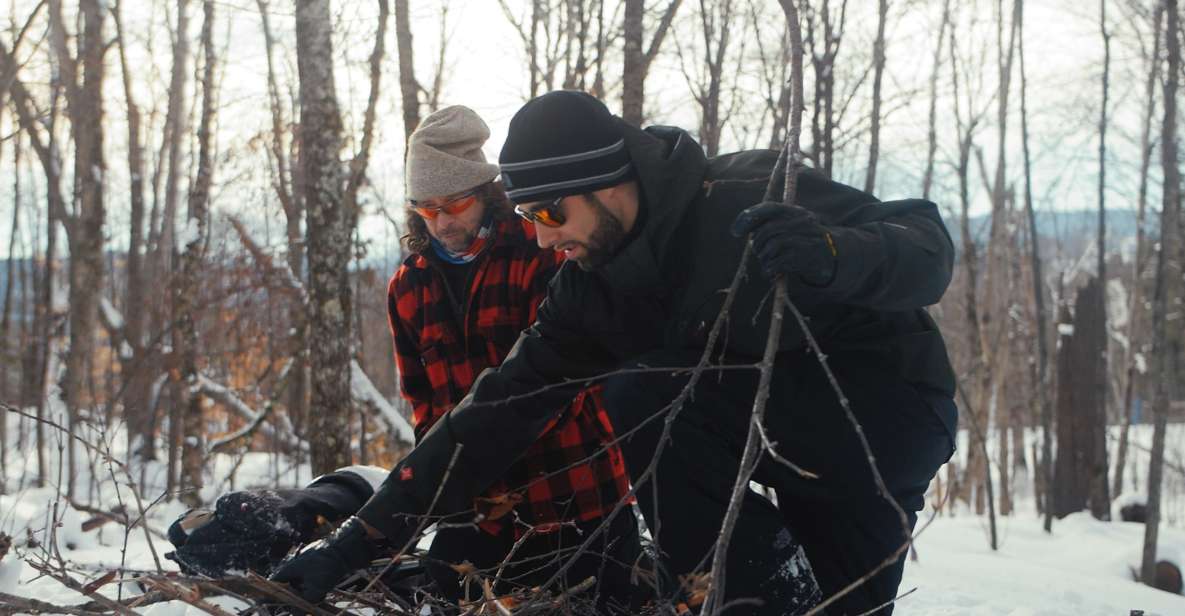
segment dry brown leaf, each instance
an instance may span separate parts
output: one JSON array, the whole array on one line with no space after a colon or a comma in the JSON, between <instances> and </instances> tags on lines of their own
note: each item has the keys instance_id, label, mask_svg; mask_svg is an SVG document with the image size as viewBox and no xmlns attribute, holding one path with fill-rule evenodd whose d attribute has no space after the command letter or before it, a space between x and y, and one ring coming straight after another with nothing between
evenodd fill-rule
<instances>
[{"instance_id":1,"label":"dry brown leaf","mask_svg":"<svg viewBox=\"0 0 1185 616\"><path fill-rule=\"evenodd\" d=\"M475 566L467 560L459 564L449 565L459 576L466 576L474 574L477 570Z\"/></svg>"},{"instance_id":2,"label":"dry brown leaf","mask_svg":"<svg viewBox=\"0 0 1185 616\"><path fill-rule=\"evenodd\" d=\"M475 498L475 508L480 513L488 520L497 520L503 517L511 511L516 506L523 501L523 495L516 493L504 493L491 497L479 497Z\"/></svg>"},{"instance_id":3,"label":"dry brown leaf","mask_svg":"<svg viewBox=\"0 0 1185 616\"><path fill-rule=\"evenodd\" d=\"M82 590L84 594L90 595L95 592L100 588L111 582L117 575L117 570L112 570L93 581L85 585Z\"/></svg>"}]
</instances>

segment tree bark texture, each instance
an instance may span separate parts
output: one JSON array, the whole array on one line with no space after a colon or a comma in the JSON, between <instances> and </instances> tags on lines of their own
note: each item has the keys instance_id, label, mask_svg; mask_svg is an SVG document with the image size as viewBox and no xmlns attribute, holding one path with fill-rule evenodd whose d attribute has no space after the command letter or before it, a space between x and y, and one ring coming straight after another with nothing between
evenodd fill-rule
<instances>
[{"instance_id":1,"label":"tree bark texture","mask_svg":"<svg viewBox=\"0 0 1185 616\"><path fill-rule=\"evenodd\" d=\"M301 114L300 148L304 182L303 189L307 211L306 240L309 270L309 312L312 384L310 434L318 435L309 442L313 474L324 473L351 463L349 429L351 417L350 375L352 299L347 270L351 253L352 217L343 204L343 169L340 160L342 124L334 87L332 23L328 0L298 0L296 6L296 26ZM401 4L406 17L406 2L396 2L398 25ZM405 122L419 119L408 114L411 110L404 108ZM401 82L412 77L401 73Z\"/></svg>"},{"instance_id":2,"label":"tree bark texture","mask_svg":"<svg viewBox=\"0 0 1185 616\"><path fill-rule=\"evenodd\" d=\"M1129 299L1129 316L1127 332L1128 346L1125 356L1126 376L1124 380L1124 389L1121 433L1119 439L1112 493L1116 498L1122 493L1129 441L1129 435L1137 385L1140 375L1137 366L1137 356L1147 356L1149 349L1147 331L1147 322L1145 274L1149 258L1147 245L1146 210L1150 168L1153 151L1152 132L1153 118L1156 106L1156 87L1159 82L1161 59L1161 35L1163 27L1163 4L1157 2L1152 18L1153 38L1151 53L1148 57L1148 72L1145 87L1145 107L1142 123L1140 144L1141 155L1136 222L1136 251L1132 276L1132 289Z\"/></svg>"},{"instance_id":3,"label":"tree bark texture","mask_svg":"<svg viewBox=\"0 0 1185 616\"><path fill-rule=\"evenodd\" d=\"M930 97L928 117L928 135L927 162L923 175L922 198L929 200L933 181L935 160L937 149L937 117L938 79L940 74L942 51L946 29L950 21L950 0L944 0L942 17L932 60L933 66L930 81Z\"/></svg>"},{"instance_id":4,"label":"tree bark texture","mask_svg":"<svg viewBox=\"0 0 1185 616\"><path fill-rule=\"evenodd\" d=\"M1165 41L1167 56L1163 95L1164 114L1161 135L1161 158L1163 178L1160 249L1158 253L1153 306L1152 325L1155 365L1163 378L1157 379L1152 411L1154 427L1148 482L1147 514L1141 568L1141 579L1145 584L1153 585L1155 581L1165 448L1165 437L1169 396L1169 371L1177 368L1174 359L1180 357L1181 349L1180 331L1169 339L1166 317L1170 303L1170 289L1178 289L1182 272L1180 225L1181 192L1177 136L1177 92L1181 68L1178 4L1176 0L1163 0L1165 19Z\"/></svg>"},{"instance_id":5,"label":"tree bark texture","mask_svg":"<svg viewBox=\"0 0 1185 616\"><path fill-rule=\"evenodd\" d=\"M148 300L145 290L143 251L145 246L144 223L145 212L144 161L141 111L134 97L132 78L127 59L127 41L122 24L122 3L117 3L111 13L116 28L120 65L125 98L128 134L127 162L130 181L130 204L129 239L126 267L127 284L124 305L125 326L123 334L131 354L120 353L121 373L124 379L123 408L127 424L129 451L142 461L155 458L154 430L155 423L148 405L149 390L153 376L153 364L147 360L144 344L145 306Z\"/></svg>"},{"instance_id":6,"label":"tree bark texture","mask_svg":"<svg viewBox=\"0 0 1185 616\"><path fill-rule=\"evenodd\" d=\"M202 486L206 433L203 414L203 398L197 385L199 372L199 338L197 329L200 288L199 276L203 266L207 242L210 192L213 172L213 149L211 131L216 111L215 72L217 62L213 43L214 5L211 0L203 0L203 24L200 37L204 62L201 81L202 105L197 135L198 167L188 198L186 231L178 278L173 286L174 317L178 343L175 348L180 357L179 379L187 395L179 403L183 405L180 486L183 491L181 499L192 507L200 504L199 490Z\"/></svg>"},{"instance_id":7,"label":"tree bark texture","mask_svg":"<svg viewBox=\"0 0 1185 616\"><path fill-rule=\"evenodd\" d=\"M885 47L885 31L888 9L888 0L878 0L878 19L877 34L874 44L874 56L872 101L869 155L864 187L865 192L873 193L875 188L876 171L879 152L883 74L886 60Z\"/></svg>"},{"instance_id":8,"label":"tree bark texture","mask_svg":"<svg viewBox=\"0 0 1185 616\"><path fill-rule=\"evenodd\" d=\"M1101 354L1105 348L1102 307L1097 295L1104 293L1103 283L1093 276L1078 293L1072 319L1065 304L1059 319L1057 426L1057 455L1053 488L1053 514L1061 518L1089 507L1096 518L1105 519L1109 518L1110 502L1106 497L1107 469L1105 443L1105 401L1099 398L1097 388L1082 386L1103 378ZM1098 485L1100 481L1104 486L1100 498Z\"/></svg>"},{"instance_id":9,"label":"tree bark texture","mask_svg":"<svg viewBox=\"0 0 1185 616\"><path fill-rule=\"evenodd\" d=\"M103 228L105 216L103 186L106 169L103 152L103 127L102 86L106 45L102 31L107 9L99 0L82 0L79 5L82 27L77 46L77 59L68 52L60 0L50 0L51 37L60 67L75 148L74 166L75 212L66 226L70 248L69 322L70 340L63 386L70 431L75 433L81 410L88 401L84 396L84 389L88 383L98 318L98 295L103 285ZM67 495L73 495L76 463L76 447L73 439L69 439Z\"/></svg>"},{"instance_id":10,"label":"tree bark texture","mask_svg":"<svg viewBox=\"0 0 1185 616\"><path fill-rule=\"evenodd\" d=\"M1040 241L1033 204L1027 106L1027 86L1024 44L1024 11L1023 0L1017 0L1017 46L1020 74L1021 133L1023 160L1025 212L1028 226L1030 271L1036 328L1035 343L1035 360L1031 361L1034 385L1039 402L1039 413L1042 435L1041 456L1034 458L1039 475L1037 483L1042 489L1037 490L1045 532L1051 532L1053 515L1050 500L1050 488L1053 484L1052 438L1053 440L1051 385L1048 376L1049 355L1047 325L1049 321L1045 301L1043 268L1040 253Z\"/></svg>"},{"instance_id":11,"label":"tree bark texture","mask_svg":"<svg viewBox=\"0 0 1185 616\"><path fill-rule=\"evenodd\" d=\"M402 112L405 139L409 137L418 125L420 121L420 109L418 94L420 88L415 77L413 51L413 44L409 12L409 0L395 0L395 11L396 31ZM304 1L298 0L298 6Z\"/></svg>"},{"instance_id":12,"label":"tree bark texture","mask_svg":"<svg viewBox=\"0 0 1185 616\"><path fill-rule=\"evenodd\" d=\"M645 0L625 0L623 23L624 59L622 80L622 119L635 126L640 126L643 120L645 71L643 51L643 20L645 12Z\"/></svg>"},{"instance_id":13,"label":"tree bark texture","mask_svg":"<svg viewBox=\"0 0 1185 616\"><path fill-rule=\"evenodd\" d=\"M835 107L835 79L834 68L843 38L846 15L847 0L840 0L839 11L833 12L829 0L823 0L817 10L808 4L804 8L809 14L806 20L807 30L806 38L810 47L815 92L814 109L812 117L812 148L816 167L828 177L832 175L835 133L837 126ZM816 13L819 21L816 25Z\"/></svg>"}]
</instances>

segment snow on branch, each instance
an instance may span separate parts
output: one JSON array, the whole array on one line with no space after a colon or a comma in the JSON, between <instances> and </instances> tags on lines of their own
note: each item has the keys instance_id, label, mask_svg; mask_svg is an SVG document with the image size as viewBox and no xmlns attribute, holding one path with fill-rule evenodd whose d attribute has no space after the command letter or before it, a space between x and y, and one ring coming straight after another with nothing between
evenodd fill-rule
<instances>
[{"instance_id":1,"label":"snow on branch","mask_svg":"<svg viewBox=\"0 0 1185 616\"><path fill-rule=\"evenodd\" d=\"M229 221L236 231L243 245L256 261L268 275L276 279L290 292L294 293L299 299L302 304L307 304L308 299L304 286L284 260L278 262L260 246L253 239L242 222L233 216L228 216Z\"/></svg>"},{"instance_id":2,"label":"snow on branch","mask_svg":"<svg viewBox=\"0 0 1185 616\"><path fill-rule=\"evenodd\" d=\"M386 426L389 434L403 444L414 445L414 431L408 422L377 389L371 380L356 360L351 360L351 389L352 397L357 401L375 410L378 417Z\"/></svg>"},{"instance_id":3,"label":"snow on branch","mask_svg":"<svg viewBox=\"0 0 1185 616\"><path fill-rule=\"evenodd\" d=\"M211 442L209 449L214 452L218 447L223 447L229 442L258 430L269 436L279 436L275 429L268 426L263 423L269 413L267 408L263 411L258 412L253 409L228 387L214 381L203 374L199 374L194 389L225 406L236 414L247 420L247 425L238 430ZM289 436L280 436L285 445L307 449L305 444L297 442Z\"/></svg>"}]
</instances>

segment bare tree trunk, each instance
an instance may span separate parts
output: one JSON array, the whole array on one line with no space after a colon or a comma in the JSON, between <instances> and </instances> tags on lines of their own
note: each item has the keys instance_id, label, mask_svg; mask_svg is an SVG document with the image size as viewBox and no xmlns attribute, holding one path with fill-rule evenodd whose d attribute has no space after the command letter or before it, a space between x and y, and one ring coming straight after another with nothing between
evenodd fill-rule
<instances>
[{"instance_id":1,"label":"bare tree trunk","mask_svg":"<svg viewBox=\"0 0 1185 616\"><path fill-rule=\"evenodd\" d=\"M1153 149L1151 133L1156 97L1156 88L1159 78L1161 33L1163 26L1163 4L1157 1L1152 20L1154 36L1145 91L1146 104L1141 133L1141 152L1140 177L1137 202L1136 249L1132 279L1132 292L1129 299L1129 315L1127 336L1129 343L1125 359L1126 371L1123 402L1123 421L1119 441L1112 493L1112 497L1118 497L1123 491L1123 477L1126 464L1134 397L1139 372L1137 368L1138 357L1144 355L1147 349L1147 338L1144 328L1146 320L1144 274L1148 260L1148 250L1146 239L1146 208L1149 174Z\"/></svg>"},{"instance_id":2,"label":"bare tree trunk","mask_svg":"<svg viewBox=\"0 0 1185 616\"><path fill-rule=\"evenodd\" d=\"M196 386L198 379L198 337L197 328L200 287L199 276L204 260L208 230L208 210L213 171L213 160L211 131L216 109L214 76L217 62L213 43L214 7L212 0L203 0L203 24L200 37L204 62L201 82L202 94L202 108L197 135L198 161L196 176L189 192L186 231L178 278L173 286L174 315L178 344L176 349L181 363L178 378L185 394L184 399L176 402L183 407L182 427L184 436L181 453L180 487L182 491L181 500L191 506L198 506L201 501L199 492L203 484L202 475L205 447L202 395Z\"/></svg>"},{"instance_id":3,"label":"bare tree trunk","mask_svg":"<svg viewBox=\"0 0 1185 616\"><path fill-rule=\"evenodd\" d=\"M970 226L970 189L969 184L970 158L978 117L971 112L965 121L960 106L960 87L956 48L956 31L952 28L949 35L954 110L959 132L957 175L959 184L961 252L964 275L964 314L967 324L967 347L970 358L966 372L970 377L972 395L965 395L968 414L977 415L968 419L976 426L986 425L986 415L982 400L985 365L983 355L981 325L978 306L977 287L979 279L979 264L978 251ZM969 504L975 504L977 512L982 512L982 501L975 498L978 489L982 489L981 478L986 475L984 467L988 462L981 458L979 447L968 447L967 459L963 478L959 485L959 496Z\"/></svg>"},{"instance_id":4,"label":"bare tree trunk","mask_svg":"<svg viewBox=\"0 0 1185 616\"><path fill-rule=\"evenodd\" d=\"M105 215L103 196L103 181L106 168L103 155L102 108L102 85L106 44L102 31L106 8L97 0L80 0L83 30L78 39L78 58L71 57L67 47L60 0L50 0L51 36L64 83L75 149L74 175L77 194L76 211L67 227L70 248L70 344L63 386L70 430L73 434L84 402L84 389L90 380L89 373L94 346L99 291L102 287L103 265L103 227ZM76 464L76 445L69 439L67 494L73 495ZM82 71L80 84L78 72L79 63Z\"/></svg>"},{"instance_id":5,"label":"bare tree trunk","mask_svg":"<svg viewBox=\"0 0 1185 616\"><path fill-rule=\"evenodd\" d=\"M60 85L58 79L51 80L50 98L51 102L44 139L41 134L42 126L40 115L35 109L28 91L16 74L17 64L8 49L0 43L0 63L19 122L40 162L46 179L46 247L44 268L40 274L33 263L34 313L31 342L23 361L22 407L36 407L35 443L38 466L37 487L44 486L48 478L48 466L45 453L44 415L50 340L54 316L52 302L57 249L57 227L67 216L64 198L61 192L61 161L54 128L56 123Z\"/></svg>"},{"instance_id":6,"label":"bare tree trunk","mask_svg":"<svg viewBox=\"0 0 1185 616\"><path fill-rule=\"evenodd\" d=\"M1162 169L1164 184L1162 201L1160 249L1158 253L1153 306L1153 346L1158 376L1153 406L1154 430L1148 484L1147 514L1141 566L1141 579L1145 584L1153 585L1156 577L1156 559L1159 528L1168 402L1169 370L1174 367L1170 357L1178 357L1181 350L1176 336L1171 344L1167 335L1166 315L1169 303L1170 279L1180 279L1182 264L1179 260L1178 231L1181 193L1176 121L1177 107L1176 97L1181 68L1181 55L1178 36L1179 18L1176 0L1163 0L1166 21L1165 40L1168 59L1163 95L1164 115L1161 138Z\"/></svg>"},{"instance_id":7,"label":"bare tree trunk","mask_svg":"<svg viewBox=\"0 0 1185 616\"><path fill-rule=\"evenodd\" d=\"M12 312L16 261L16 248L19 226L19 213L21 205L20 167L21 152L20 134L16 133L13 140L13 161L14 177L12 206L13 215L11 224L2 316L0 316L0 399L7 401L11 398L8 388L10 359L15 355L11 350L10 339L11 316ZM8 419L7 413L0 420L0 494L7 494L6 487L8 450Z\"/></svg>"},{"instance_id":8,"label":"bare tree trunk","mask_svg":"<svg viewBox=\"0 0 1185 616\"><path fill-rule=\"evenodd\" d=\"M274 179L273 186L286 218L287 265L296 280L304 280L304 238L302 224L305 215L301 193L293 191L294 170L286 153L288 146L285 136L287 123L281 101L273 53L275 43L271 27L268 0L257 0L264 38L272 137L269 150L274 166L273 173ZM297 437L302 437L306 431L309 390L307 332L307 308L298 295L293 295L288 302L289 335L287 352L292 358L293 363L288 374L286 398L287 414ZM294 454L298 460L302 457L299 449Z\"/></svg>"},{"instance_id":9,"label":"bare tree trunk","mask_svg":"<svg viewBox=\"0 0 1185 616\"><path fill-rule=\"evenodd\" d=\"M532 99L538 95L541 82L541 72L537 63L538 45L538 33L542 17L542 0L532 0L531 6L530 29L526 51L528 59L530 78L529 95Z\"/></svg>"},{"instance_id":10,"label":"bare tree trunk","mask_svg":"<svg viewBox=\"0 0 1185 616\"><path fill-rule=\"evenodd\" d=\"M846 18L847 0L841 0L838 17L833 16L829 0L823 0L818 12L821 22L821 43L818 39L813 15L807 19L807 36L812 52L812 67L815 78L815 91L814 112L812 116L812 145L816 167L828 177L832 175L836 119L834 106L835 80L834 68L842 40ZM814 13L808 4L806 10Z\"/></svg>"},{"instance_id":11,"label":"bare tree trunk","mask_svg":"<svg viewBox=\"0 0 1185 616\"><path fill-rule=\"evenodd\" d=\"M622 104L622 118L634 126L640 126L644 119L645 83L649 69L663 42L682 0L670 0L656 28L648 48L643 49L645 5L644 0L625 0L623 20L624 58Z\"/></svg>"},{"instance_id":12,"label":"bare tree trunk","mask_svg":"<svg viewBox=\"0 0 1185 616\"><path fill-rule=\"evenodd\" d=\"M327 472L350 463L349 430L351 417L350 376L351 291L348 278L352 229L348 226L352 216L343 205L343 169L338 157L341 149L341 122L333 81L332 22L328 0L298 0L296 6L296 26L301 108L301 161L308 218L306 234L309 266L310 337L312 380L312 406L319 411L310 417L310 432L319 436L309 443L313 474ZM418 119L418 108L404 106L405 129L413 128ZM402 45L410 43L410 38L400 37L401 61L410 63L411 57L402 53ZM400 21L400 5L406 18L406 2L396 2L397 31ZM412 74L401 72L401 86L412 83Z\"/></svg>"},{"instance_id":13,"label":"bare tree trunk","mask_svg":"<svg viewBox=\"0 0 1185 616\"><path fill-rule=\"evenodd\" d=\"M946 29L950 21L950 0L944 0L942 18L932 59L933 65L930 81L930 98L928 118L928 139L927 162L923 177L922 198L929 200L933 180L934 166L937 149L937 116L938 78L940 74L942 51Z\"/></svg>"},{"instance_id":14,"label":"bare tree trunk","mask_svg":"<svg viewBox=\"0 0 1185 616\"><path fill-rule=\"evenodd\" d=\"M173 276L173 257L175 250L175 225L180 176L182 139L187 134L187 115L185 111L185 84L188 74L189 38L188 0L177 0L176 30L173 43L173 62L169 90L162 149L165 153L164 203L159 224L159 231L148 279L158 281ZM181 423L180 400L174 400L168 405L167 462L167 490L175 493L179 482ZM161 311L154 314L152 331L157 331L161 323L172 319L166 319ZM171 363L167 367L172 370L178 367Z\"/></svg>"},{"instance_id":15,"label":"bare tree trunk","mask_svg":"<svg viewBox=\"0 0 1185 616\"><path fill-rule=\"evenodd\" d=\"M872 193L875 188L876 170L879 151L879 139L881 116L882 81L885 63L885 31L888 9L888 0L878 0L878 18L877 35L874 45L874 74L873 83L869 158L864 187L865 192Z\"/></svg>"},{"instance_id":16,"label":"bare tree trunk","mask_svg":"<svg viewBox=\"0 0 1185 616\"><path fill-rule=\"evenodd\" d=\"M112 15L116 30L123 87L127 109L128 141L127 158L130 181L130 229L126 268L127 285L124 306L125 325L124 337L131 352L130 357L120 352L121 374L124 380L123 404L128 436L128 451L140 460L155 459L154 426L151 410L147 408L149 390L152 379L152 363L147 360L144 345L145 307L148 300L145 293L143 265L145 200L144 189L144 161L140 110L134 96L126 49L128 42L124 34L122 22L122 1L115 4Z\"/></svg>"},{"instance_id":17,"label":"bare tree trunk","mask_svg":"<svg viewBox=\"0 0 1185 616\"><path fill-rule=\"evenodd\" d=\"M710 5L704 0L700 0L700 24L704 47L704 65L707 73L706 82L693 86L695 98L700 108L699 138L706 154L711 157L719 153L720 143L724 125L727 120L727 114L722 112L721 103L724 75L724 65L730 42L733 23L732 0L727 0L715 5Z\"/></svg>"},{"instance_id":18,"label":"bare tree trunk","mask_svg":"<svg viewBox=\"0 0 1185 616\"><path fill-rule=\"evenodd\" d=\"M1106 420L1106 401L1099 398L1098 388L1083 388L1078 384L1104 378L1100 356L1105 348L1105 319L1098 295L1105 292L1102 281L1093 276L1077 295L1072 322L1064 305L1059 331L1060 335L1058 366L1059 371L1057 409L1058 452L1055 467L1053 513L1060 518L1088 507L1097 519L1109 519L1110 504L1106 487L1107 470L1105 444L1100 436ZM1105 485L1100 496L1099 482ZM1074 375L1073 380L1064 375Z\"/></svg>"},{"instance_id":19,"label":"bare tree trunk","mask_svg":"<svg viewBox=\"0 0 1185 616\"><path fill-rule=\"evenodd\" d=\"M644 70L643 41L643 21L645 10L645 0L624 0L623 34L624 46L624 61L622 77L622 119L635 126L640 126L643 119L645 74Z\"/></svg>"},{"instance_id":20,"label":"bare tree trunk","mask_svg":"<svg viewBox=\"0 0 1185 616\"><path fill-rule=\"evenodd\" d=\"M1050 490L1053 484L1052 439L1052 408L1048 375L1049 358L1047 325L1048 321L1045 299L1039 237L1033 205L1031 165L1027 116L1027 88L1023 28L1023 0L1017 0L1017 14L1018 51L1020 66L1021 131L1025 185L1025 207L1030 239L1029 253L1036 328L1036 361L1031 363L1034 373L1034 383L1039 401L1042 438L1041 458L1035 461L1040 480L1034 484L1042 486L1039 509L1043 514L1045 532L1051 532L1053 514L1050 497Z\"/></svg>"},{"instance_id":21,"label":"bare tree trunk","mask_svg":"<svg viewBox=\"0 0 1185 616\"><path fill-rule=\"evenodd\" d=\"M1096 518L1110 520L1110 497L1106 458L1107 429L1109 417L1107 412L1108 388L1108 347L1106 254L1105 238L1106 226L1105 200L1106 164L1106 138L1110 69L1110 34L1107 29L1106 18L1106 0L1100 0L1100 28L1104 45L1104 59L1102 81L1102 99L1099 122L1099 150L1097 261L1097 273L1101 289L1097 296L1098 306L1097 311L1101 320L1101 347L1095 361L1099 364L1096 374L1100 377L1094 381L1095 395L1100 406L1098 422L1092 427L1093 445L1092 450L1101 456L1101 460L1095 460L1090 491L1090 501L1092 513Z\"/></svg>"},{"instance_id":22,"label":"bare tree trunk","mask_svg":"<svg viewBox=\"0 0 1185 616\"><path fill-rule=\"evenodd\" d=\"M411 135L420 122L418 92L420 88L415 77L414 69L413 46L408 4L411 0L395 0L395 15L402 110L405 140ZM336 114L336 101L333 108ZM302 93L304 84L302 80Z\"/></svg>"}]
</instances>

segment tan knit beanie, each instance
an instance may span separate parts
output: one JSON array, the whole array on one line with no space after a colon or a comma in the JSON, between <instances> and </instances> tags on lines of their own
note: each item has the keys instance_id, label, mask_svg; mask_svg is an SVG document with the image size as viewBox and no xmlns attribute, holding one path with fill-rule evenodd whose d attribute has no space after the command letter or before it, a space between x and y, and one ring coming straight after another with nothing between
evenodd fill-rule
<instances>
[{"instance_id":1,"label":"tan knit beanie","mask_svg":"<svg viewBox=\"0 0 1185 616\"><path fill-rule=\"evenodd\" d=\"M427 116L410 136L406 167L407 197L412 200L420 200L457 193L490 181L498 175L499 169L496 164L487 163L481 148L490 135L489 126L472 110L464 106L457 105L443 108Z\"/></svg>"}]
</instances>

